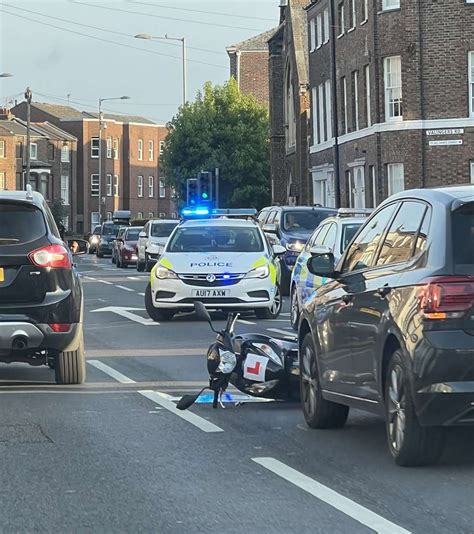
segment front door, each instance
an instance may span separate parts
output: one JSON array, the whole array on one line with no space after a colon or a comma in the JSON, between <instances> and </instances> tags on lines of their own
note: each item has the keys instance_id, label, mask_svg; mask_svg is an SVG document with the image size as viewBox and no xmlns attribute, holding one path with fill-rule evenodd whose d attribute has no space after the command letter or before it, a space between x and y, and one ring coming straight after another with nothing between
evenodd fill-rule
<instances>
[{"instance_id":1,"label":"front door","mask_svg":"<svg viewBox=\"0 0 474 534\"><path fill-rule=\"evenodd\" d=\"M366 204L365 197L365 170L364 166L358 166L353 169L353 175L354 189L353 187L354 208L365 208Z\"/></svg>"}]
</instances>

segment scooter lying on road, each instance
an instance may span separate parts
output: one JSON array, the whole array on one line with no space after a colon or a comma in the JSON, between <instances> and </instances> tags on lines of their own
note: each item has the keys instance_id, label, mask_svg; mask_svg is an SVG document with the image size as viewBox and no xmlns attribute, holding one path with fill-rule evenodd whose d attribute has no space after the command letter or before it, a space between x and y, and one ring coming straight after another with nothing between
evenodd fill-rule
<instances>
[{"instance_id":1,"label":"scooter lying on road","mask_svg":"<svg viewBox=\"0 0 474 534\"><path fill-rule=\"evenodd\" d=\"M210 345L207 355L207 365L209 376L209 386L203 389L195 395L184 395L177 404L178 409L185 410L195 403L201 394L208 389L214 392L213 408L217 408L219 403L223 408L222 397L229 384L242 392L251 396L268 399L285 400L297 397L299 372L298 361L298 345L296 340L289 340L272 337L256 333L235 335L234 329L240 314L229 314L225 328L221 331L215 330L209 313L201 302L194 302L194 308L199 319L207 321L213 331L217 334L215 342Z\"/></svg>"}]
</instances>

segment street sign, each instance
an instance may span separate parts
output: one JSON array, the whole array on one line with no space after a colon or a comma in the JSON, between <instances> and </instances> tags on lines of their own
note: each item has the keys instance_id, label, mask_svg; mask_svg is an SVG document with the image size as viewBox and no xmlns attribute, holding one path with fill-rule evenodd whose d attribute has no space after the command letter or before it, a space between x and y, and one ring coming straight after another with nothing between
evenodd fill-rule
<instances>
[{"instance_id":1,"label":"street sign","mask_svg":"<svg viewBox=\"0 0 474 534\"><path fill-rule=\"evenodd\" d=\"M429 146L445 146L460 145L464 144L462 140L453 140L449 140L429 141Z\"/></svg>"},{"instance_id":2,"label":"street sign","mask_svg":"<svg viewBox=\"0 0 474 534\"><path fill-rule=\"evenodd\" d=\"M448 128L446 129L435 129L427 130L426 133L427 136L448 135L455 135L464 134L464 128Z\"/></svg>"}]
</instances>

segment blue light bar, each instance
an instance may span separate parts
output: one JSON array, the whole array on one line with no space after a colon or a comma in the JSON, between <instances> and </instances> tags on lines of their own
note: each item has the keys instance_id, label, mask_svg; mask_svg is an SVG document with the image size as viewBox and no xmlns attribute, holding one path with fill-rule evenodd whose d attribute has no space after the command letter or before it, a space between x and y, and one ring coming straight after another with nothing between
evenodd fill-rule
<instances>
[{"instance_id":1,"label":"blue light bar","mask_svg":"<svg viewBox=\"0 0 474 534\"><path fill-rule=\"evenodd\" d=\"M199 207L187 207L182 209L180 214L184 217L194 217L205 216L209 215L209 208L200 206L202 207L197 206Z\"/></svg>"}]
</instances>

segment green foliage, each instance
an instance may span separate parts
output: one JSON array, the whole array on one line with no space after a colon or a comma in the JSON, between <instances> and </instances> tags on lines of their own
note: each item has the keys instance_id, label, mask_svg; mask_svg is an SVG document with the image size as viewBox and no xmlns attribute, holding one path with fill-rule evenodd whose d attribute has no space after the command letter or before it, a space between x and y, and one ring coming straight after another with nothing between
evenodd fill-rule
<instances>
[{"instance_id":1,"label":"green foliage","mask_svg":"<svg viewBox=\"0 0 474 534\"><path fill-rule=\"evenodd\" d=\"M65 220L68 214L68 209L64 205L64 201L61 199L57 199L51 204L50 209L54 219L58 228L64 227Z\"/></svg>"},{"instance_id":2,"label":"green foliage","mask_svg":"<svg viewBox=\"0 0 474 534\"><path fill-rule=\"evenodd\" d=\"M179 112L168 125L170 130L165 142L164 152L161 161L161 170L167 181L179 191L184 192L187 178L195 177L201 170L214 170L217 166L220 171L220 207L252 207L259 208L270 203L270 193L269 121L266 108L258 104L254 97L243 94L239 91L236 80L232 79L223 86L214 86L209 82L204 85L203 93L199 92L195 101L180 108Z\"/></svg>"}]
</instances>

